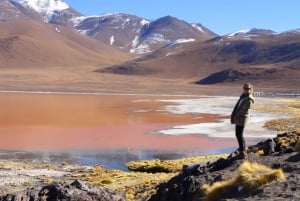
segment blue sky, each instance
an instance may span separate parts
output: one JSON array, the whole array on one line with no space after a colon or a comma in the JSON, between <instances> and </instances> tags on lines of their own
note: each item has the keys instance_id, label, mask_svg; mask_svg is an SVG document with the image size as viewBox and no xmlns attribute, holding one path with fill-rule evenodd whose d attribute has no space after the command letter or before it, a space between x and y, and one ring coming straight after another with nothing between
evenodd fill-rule
<instances>
[{"instance_id":1,"label":"blue sky","mask_svg":"<svg viewBox=\"0 0 300 201\"><path fill-rule=\"evenodd\" d=\"M63 0L68 4L85 15L93 15L117 12L132 14L144 18L151 20L157 19L164 16L170 15L186 21L190 23L200 23L209 29L220 35L226 34L245 29L258 28L270 29L274 31L279 32L300 28L300 0Z\"/></svg>"}]
</instances>

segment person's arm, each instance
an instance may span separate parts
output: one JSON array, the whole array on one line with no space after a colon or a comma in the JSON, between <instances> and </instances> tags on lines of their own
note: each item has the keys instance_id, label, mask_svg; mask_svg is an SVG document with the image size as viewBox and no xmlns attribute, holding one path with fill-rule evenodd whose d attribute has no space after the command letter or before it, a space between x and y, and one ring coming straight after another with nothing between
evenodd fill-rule
<instances>
[{"instance_id":1,"label":"person's arm","mask_svg":"<svg viewBox=\"0 0 300 201\"><path fill-rule=\"evenodd\" d=\"M247 98L248 99L245 99L240 107L239 112L238 110L237 116L240 117L245 116L248 112L248 111L250 108L251 104L251 100Z\"/></svg>"}]
</instances>

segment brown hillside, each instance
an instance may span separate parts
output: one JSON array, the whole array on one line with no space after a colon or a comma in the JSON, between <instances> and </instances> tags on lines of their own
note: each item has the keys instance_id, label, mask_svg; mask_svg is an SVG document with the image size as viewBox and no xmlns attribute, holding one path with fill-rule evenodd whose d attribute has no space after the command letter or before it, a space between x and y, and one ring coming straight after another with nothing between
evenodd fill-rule
<instances>
[{"instance_id":1,"label":"brown hillside","mask_svg":"<svg viewBox=\"0 0 300 201\"><path fill-rule=\"evenodd\" d=\"M149 74L156 77L179 78L183 78L203 84L202 79L206 79L204 84L210 84L232 82L240 83L250 80L261 85L287 87L291 87L295 88L299 83L300 73L299 69L300 61L300 35L275 35L273 36L262 36L249 39L224 37L218 37L204 41L202 40L191 43L182 44L180 48L173 47L169 48L165 48L145 57L113 67L98 70L101 72L109 72L123 74L139 74L139 72L144 72L141 74ZM232 77L231 73L227 78L226 69L234 70L237 76ZM207 80L212 75L214 80ZM218 75L222 75L221 79L217 78Z\"/></svg>"},{"instance_id":2,"label":"brown hillside","mask_svg":"<svg viewBox=\"0 0 300 201\"><path fill-rule=\"evenodd\" d=\"M81 35L70 29L55 25L51 25L35 21L27 20L15 20L0 24L0 67L24 67L57 66L90 65L110 65L130 59L129 55L119 50L87 37Z\"/></svg>"}]
</instances>

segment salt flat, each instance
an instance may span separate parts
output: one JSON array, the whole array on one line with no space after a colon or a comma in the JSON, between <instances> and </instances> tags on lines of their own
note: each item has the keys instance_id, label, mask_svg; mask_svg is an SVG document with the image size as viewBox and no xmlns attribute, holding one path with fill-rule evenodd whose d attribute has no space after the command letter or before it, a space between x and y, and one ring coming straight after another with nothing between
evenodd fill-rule
<instances>
[{"instance_id":1,"label":"salt flat","mask_svg":"<svg viewBox=\"0 0 300 201\"><path fill-rule=\"evenodd\" d=\"M159 100L168 103L175 103L175 105L166 105L163 110L175 114L213 114L222 116L223 118L216 122L192 124L178 125L162 130L158 131L158 133L168 135L201 134L211 137L222 138L234 138L234 125L230 125L230 115L234 106L234 105L238 98L236 97L214 96L210 97L204 97L197 99L187 99L165 100ZM280 118L291 118L293 115L286 113L268 112L252 109L249 123L246 128L245 133L245 137L250 138L272 138L276 136L277 132L264 127L264 124L268 121L276 119L280 116ZM268 107L280 107L286 104L282 98L277 98L255 97L255 104Z\"/></svg>"}]
</instances>

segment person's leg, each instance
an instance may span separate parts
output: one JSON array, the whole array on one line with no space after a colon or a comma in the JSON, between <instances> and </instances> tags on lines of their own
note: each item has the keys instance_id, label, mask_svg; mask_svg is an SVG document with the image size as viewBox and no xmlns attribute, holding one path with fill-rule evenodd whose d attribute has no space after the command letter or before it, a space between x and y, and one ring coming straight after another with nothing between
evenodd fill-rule
<instances>
[{"instance_id":1,"label":"person's leg","mask_svg":"<svg viewBox=\"0 0 300 201\"><path fill-rule=\"evenodd\" d=\"M245 150L245 140L243 134L244 130L244 126L242 126L236 125L235 131L236 133L236 137L239 145L239 149L240 153L244 152Z\"/></svg>"}]
</instances>

